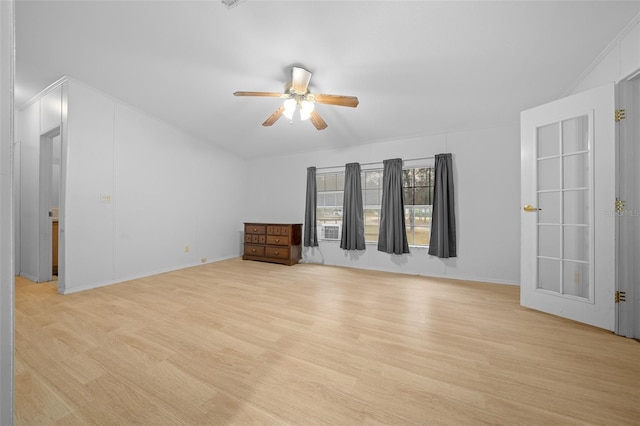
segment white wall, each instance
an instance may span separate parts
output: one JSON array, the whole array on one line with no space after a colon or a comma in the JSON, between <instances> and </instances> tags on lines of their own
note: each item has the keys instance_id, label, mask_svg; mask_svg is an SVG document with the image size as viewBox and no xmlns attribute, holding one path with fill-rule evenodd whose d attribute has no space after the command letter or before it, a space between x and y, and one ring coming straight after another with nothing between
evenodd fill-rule
<instances>
[{"instance_id":1,"label":"white wall","mask_svg":"<svg viewBox=\"0 0 640 426\"><path fill-rule=\"evenodd\" d=\"M113 100L79 83L67 82L68 102L68 123L64 142L67 146L66 183L64 210L60 218L60 238L64 240L64 277L59 284L61 292L65 293L76 287L89 287L102 283L109 283L115 281L113 258L114 254L113 237L113 202L102 203L101 194L113 198L113 175L114 113L115 104Z\"/></svg>"},{"instance_id":2,"label":"white wall","mask_svg":"<svg viewBox=\"0 0 640 426\"><path fill-rule=\"evenodd\" d=\"M368 245L364 253L342 251L338 242L320 241L320 248L304 250L305 261L395 272L512 284L519 283L520 155L519 128L516 123L511 127L438 135L376 143L369 145L260 159L249 161L247 169L248 181L244 221L303 223L307 166L326 167L340 165L350 162L380 162L389 158L420 158L446 152L453 153L457 221L458 257L444 260L429 256L424 248L411 248L411 254L399 256L378 252L376 245Z\"/></svg>"},{"instance_id":3,"label":"white wall","mask_svg":"<svg viewBox=\"0 0 640 426\"><path fill-rule=\"evenodd\" d=\"M68 80L67 164L64 224L65 254L65 279L61 292L68 293L199 264L238 256L240 252L240 239L234 226L240 216L245 164L238 158L214 148L182 131L74 80Z\"/></svg>"},{"instance_id":4,"label":"white wall","mask_svg":"<svg viewBox=\"0 0 640 426\"><path fill-rule=\"evenodd\" d=\"M13 119L13 90L14 72L13 57L14 35L13 15L14 11L14 1L0 1L0 424L9 426L13 424L13 404L14 400L13 385L13 333L14 287L13 241L14 233L12 219L13 212L12 167Z\"/></svg>"}]
</instances>

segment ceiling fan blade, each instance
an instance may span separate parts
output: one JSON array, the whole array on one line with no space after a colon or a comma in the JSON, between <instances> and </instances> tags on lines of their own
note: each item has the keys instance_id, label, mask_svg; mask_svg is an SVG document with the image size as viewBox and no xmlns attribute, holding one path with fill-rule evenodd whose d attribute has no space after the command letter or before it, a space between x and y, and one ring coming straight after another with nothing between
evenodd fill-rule
<instances>
[{"instance_id":1,"label":"ceiling fan blade","mask_svg":"<svg viewBox=\"0 0 640 426\"><path fill-rule=\"evenodd\" d=\"M312 111L309 118L312 123L316 128L318 130L322 130L328 127L326 123L320 116L316 110Z\"/></svg>"},{"instance_id":2,"label":"ceiling fan blade","mask_svg":"<svg viewBox=\"0 0 640 426\"><path fill-rule=\"evenodd\" d=\"M275 112L262 123L262 126L270 126L274 124L282 115L284 110L284 106L280 106Z\"/></svg>"},{"instance_id":3,"label":"ceiling fan blade","mask_svg":"<svg viewBox=\"0 0 640 426\"><path fill-rule=\"evenodd\" d=\"M333 105L351 107L357 107L359 101L357 97L353 96L332 95L322 94L314 94L315 101L319 103Z\"/></svg>"},{"instance_id":4,"label":"ceiling fan blade","mask_svg":"<svg viewBox=\"0 0 640 426\"><path fill-rule=\"evenodd\" d=\"M251 96L272 97L288 97L284 94L279 92L266 92L244 91L237 91L233 93L236 96Z\"/></svg>"},{"instance_id":5,"label":"ceiling fan blade","mask_svg":"<svg viewBox=\"0 0 640 426\"><path fill-rule=\"evenodd\" d=\"M306 94L312 73L302 68L296 67L292 67L292 77L291 90L297 94Z\"/></svg>"}]
</instances>

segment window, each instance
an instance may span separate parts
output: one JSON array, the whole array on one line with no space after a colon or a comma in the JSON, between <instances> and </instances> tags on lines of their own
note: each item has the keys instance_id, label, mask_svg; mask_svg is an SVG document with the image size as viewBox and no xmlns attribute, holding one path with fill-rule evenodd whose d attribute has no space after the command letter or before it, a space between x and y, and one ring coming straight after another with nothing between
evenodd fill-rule
<instances>
[{"instance_id":1,"label":"window","mask_svg":"<svg viewBox=\"0 0 640 426\"><path fill-rule=\"evenodd\" d=\"M403 193L405 208L405 219L408 241L409 245L428 246L430 236L434 175L433 167L418 167L403 169ZM320 173L316 174L317 192L317 209L318 239L341 239L340 231L342 223L344 187L344 171L336 172ZM365 242L372 243L377 243L379 232L380 214L382 195L383 169L371 169L361 171L365 234Z\"/></svg>"},{"instance_id":2,"label":"window","mask_svg":"<svg viewBox=\"0 0 640 426\"><path fill-rule=\"evenodd\" d=\"M340 239L341 237L339 230L342 223L344 187L344 172L335 172L331 173L316 174L317 197L316 216L319 240L326 239Z\"/></svg>"},{"instance_id":3,"label":"window","mask_svg":"<svg viewBox=\"0 0 640 426\"><path fill-rule=\"evenodd\" d=\"M375 170L367 170L362 172L361 176L363 191L363 215L365 231L365 242L378 242L382 194L382 178L383 172L380 168Z\"/></svg>"},{"instance_id":4,"label":"window","mask_svg":"<svg viewBox=\"0 0 640 426\"><path fill-rule=\"evenodd\" d=\"M428 246L430 239L431 222L434 187L434 168L421 167L423 168L411 168L403 170L403 196L405 207L405 223L407 234L408 243L411 245Z\"/></svg>"}]
</instances>

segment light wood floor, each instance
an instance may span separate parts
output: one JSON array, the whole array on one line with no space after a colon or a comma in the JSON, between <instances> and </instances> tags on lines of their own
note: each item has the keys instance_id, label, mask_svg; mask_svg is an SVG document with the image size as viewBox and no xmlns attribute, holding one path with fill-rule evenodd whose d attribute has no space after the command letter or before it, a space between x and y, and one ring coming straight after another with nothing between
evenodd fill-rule
<instances>
[{"instance_id":1,"label":"light wood floor","mask_svg":"<svg viewBox=\"0 0 640 426\"><path fill-rule=\"evenodd\" d=\"M283 266L234 259L65 296L58 295L53 284L34 284L18 277L16 285L16 425L138 425L251 425L469 425L486 424L637 425L640 421L640 344L605 331L519 307L517 287L444 280L316 265Z\"/></svg>"}]
</instances>

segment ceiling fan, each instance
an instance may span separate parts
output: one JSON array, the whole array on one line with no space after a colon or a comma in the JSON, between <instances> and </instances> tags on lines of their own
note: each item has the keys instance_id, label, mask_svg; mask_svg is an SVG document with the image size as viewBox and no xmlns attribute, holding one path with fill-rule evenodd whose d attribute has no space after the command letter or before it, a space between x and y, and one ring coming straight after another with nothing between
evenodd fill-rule
<instances>
[{"instance_id":1,"label":"ceiling fan","mask_svg":"<svg viewBox=\"0 0 640 426\"><path fill-rule=\"evenodd\" d=\"M356 107L359 102L357 97L351 96L320 94L314 94L309 92L308 87L312 73L302 68L294 66L292 69L292 77L291 81L285 85L284 93L274 92L235 91L234 96L249 96L276 97L285 99L284 104L278 108L275 112L262 123L263 126L271 126L283 115L291 120L297 108L299 109L301 120L309 119L317 130L323 130L328 126L315 109L315 103L352 107Z\"/></svg>"}]
</instances>

